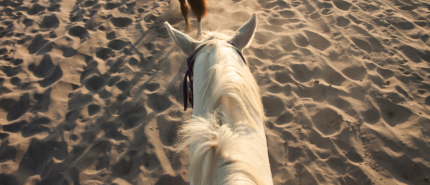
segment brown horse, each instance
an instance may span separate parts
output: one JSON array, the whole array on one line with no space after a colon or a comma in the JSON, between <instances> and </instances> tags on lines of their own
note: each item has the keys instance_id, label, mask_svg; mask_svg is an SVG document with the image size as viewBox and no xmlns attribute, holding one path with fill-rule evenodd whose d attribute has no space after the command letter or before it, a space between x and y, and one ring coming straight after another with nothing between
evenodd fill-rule
<instances>
[{"instance_id":1,"label":"brown horse","mask_svg":"<svg viewBox=\"0 0 430 185\"><path fill-rule=\"evenodd\" d=\"M197 34L198 36L201 35L201 20L207 13L205 0L188 0L188 3L195 16L197 17L198 25L198 30ZM188 8L186 3L185 0L179 0L181 7L181 11L183 16L184 16L187 30L190 30L190 27L188 19Z\"/></svg>"}]
</instances>

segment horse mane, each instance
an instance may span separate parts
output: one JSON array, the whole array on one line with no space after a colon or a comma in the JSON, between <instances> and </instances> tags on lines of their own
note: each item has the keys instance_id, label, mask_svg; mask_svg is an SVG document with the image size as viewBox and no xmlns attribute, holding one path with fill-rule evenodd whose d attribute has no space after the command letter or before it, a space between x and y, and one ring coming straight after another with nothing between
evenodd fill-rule
<instances>
[{"instance_id":1,"label":"horse mane","mask_svg":"<svg viewBox=\"0 0 430 185\"><path fill-rule=\"evenodd\" d=\"M199 91L204 93L203 97L210 100L209 114L200 117L196 116L185 122L178 132L180 143L178 148L178 152L184 149L189 145L194 145L189 169L193 182L197 185L231 184L238 181L259 185L265 184L261 176L250 160L246 160L245 156L240 157L232 156L225 152L226 148L238 147L234 143L240 142L242 136L249 132L238 128L241 126L260 133L265 137L263 123L266 120L258 86L247 66L238 55L234 49L224 40L229 40L232 38L226 34L215 32L207 32L202 38L202 45L207 45L200 52L196 59L196 63L201 61L201 65L207 65L207 71L204 72L206 79L202 79L205 83ZM232 115L226 108L225 104L232 104L239 108L241 113L239 122L235 122L233 118L239 115Z\"/></svg>"},{"instance_id":2,"label":"horse mane","mask_svg":"<svg viewBox=\"0 0 430 185\"><path fill-rule=\"evenodd\" d=\"M233 48L226 41L231 39L230 31L226 31L222 32L207 32L202 38L202 43L199 45L212 45L211 48L204 49L200 52L206 52L207 57L203 59L205 63L208 67L203 76L207 77L204 81L206 82L203 91L205 95L204 97L210 99L211 105L217 105L224 100L234 101L238 105L251 127L257 130L262 128L261 122L266 121L264 110L261 100L259 87L249 69L248 64L244 62ZM214 106L208 111L213 113L217 106ZM207 94L210 87L213 89L213 94Z\"/></svg>"},{"instance_id":3,"label":"horse mane","mask_svg":"<svg viewBox=\"0 0 430 185\"><path fill-rule=\"evenodd\" d=\"M186 148L188 145L195 144L195 148L192 154L189 170L192 175L192 179L195 185L226 185L231 184L234 182L247 182L248 184L265 185L264 181L258 171L249 161L245 160L246 153L242 158L231 156L224 152L226 148L235 147L233 142L237 142L239 134L233 132L231 128L226 124L220 125L220 118L215 115L217 114L212 114L205 117L193 117L193 119L187 121L180 129L179 134L180 144L178 152Z\"/></svg>"},{"instance_id":4,"label":"horse mane","mask_svg":"<svg viewBox=\"0 0 430 185\"><path fill-rule=\"evenodd\" d=\"M195 15L199 23L200 21L201 23L201 19L207 14L207 8L206 1L204 0L188 0L188 3L191 8L191 9Z\"/></svg>"}]
</instances>

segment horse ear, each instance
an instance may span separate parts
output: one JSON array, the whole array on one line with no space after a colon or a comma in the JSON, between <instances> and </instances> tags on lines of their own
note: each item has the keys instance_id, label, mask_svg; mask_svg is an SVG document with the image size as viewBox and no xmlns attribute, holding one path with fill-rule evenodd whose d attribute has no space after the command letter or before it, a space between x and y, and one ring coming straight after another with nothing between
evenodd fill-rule
<instances>
[{"instance_id":1,"label":"horse ear","mask_svg":"<svg viewBox=\"0 0 430 185\"><path fill-rule=\"evenodd\" d=\"M165 23L164 23L167 29L170 36L174 41L175 43L180 49L183 53L187 55L191 55L195 49L197 45L198 45L196 41L187 35L175 29L166 21Z\"/></svg>"},{"instance_id":2,"label":"horse ear","mask_svg":"<svg viewBox=\"0 0 430 185\"><path fill-rule=\"evenodd\" d=\"M239 50L241 50L249 45L251 40L253 39L257 24L256 14L254 13L248 21L247 23L246 23L241 27L237 30L232 40L232 41L236 46Z\"/></svg>"}]
</instances>

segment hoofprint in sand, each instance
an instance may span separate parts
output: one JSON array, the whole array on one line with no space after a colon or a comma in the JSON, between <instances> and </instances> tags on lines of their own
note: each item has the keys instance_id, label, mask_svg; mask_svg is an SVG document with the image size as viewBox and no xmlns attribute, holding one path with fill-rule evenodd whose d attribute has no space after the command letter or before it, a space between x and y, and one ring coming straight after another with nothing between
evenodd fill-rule
<instances>
[{"instance_id":1,"label":"hoofprint in sand","mask_svg":"<svg viewBox=\"0 0 430 185\"><path fill-rule=\"evenodd\" d=\"M190 181L188 171L189 153L185 152L177 159L173 156L177 149L176 127L184 120L190 119L192 110L183 111L182 81L186 68L186 56L182 54L169 37L163 24L166 20L176 29L184 32L185 26L177 0L165 1L64 1L1 1L0 24L0 183L10 184L186 184ZM259 86L268 121L265 128L269 159L274 184L430 184L430 76L429 3L425 1L369 0L295 1L261 0L210 0L208 4L208 14L202 21L204 31L229 29L236 30L256 11L259 18L255 37L249 48L244 50L244 55ZM196 28L196 18L190 13L191 27Z\"/></svg>"}]
</instances>

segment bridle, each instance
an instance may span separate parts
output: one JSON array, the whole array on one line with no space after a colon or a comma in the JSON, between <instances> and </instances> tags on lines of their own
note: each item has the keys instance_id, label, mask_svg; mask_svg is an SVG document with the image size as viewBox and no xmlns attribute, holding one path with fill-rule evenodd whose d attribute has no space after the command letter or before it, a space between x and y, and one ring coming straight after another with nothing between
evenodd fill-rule
<instances>
[{"instance_id":1,"label":"bridle","mask_svg":"<svg viewBox=\"0 0 430 185\"><path fill-rule=\"evenodd\" d=\"M193 68L196 54L197 54L199 50L205 46L206 45L202 45L193 52L194 53L187 58L187 62L188 68L184 77L183 84L183 91L184 107L184 111L186 111L187 107L187 97L188 95L188 99L192 107L193 107L193 79L192 81L193 73ZM244 62L246 64L247 64L242 54L237 48L235 44L229 41L227 41L228 43L232 45ZM188 78L189 85L190 89L190 92L188 92L187 81L187 76Z\"/></svg>"}]
</instances>

